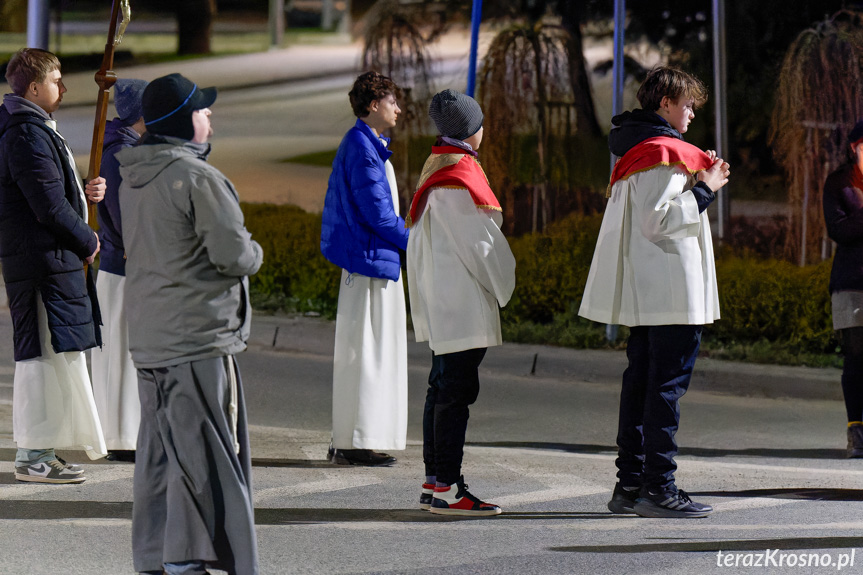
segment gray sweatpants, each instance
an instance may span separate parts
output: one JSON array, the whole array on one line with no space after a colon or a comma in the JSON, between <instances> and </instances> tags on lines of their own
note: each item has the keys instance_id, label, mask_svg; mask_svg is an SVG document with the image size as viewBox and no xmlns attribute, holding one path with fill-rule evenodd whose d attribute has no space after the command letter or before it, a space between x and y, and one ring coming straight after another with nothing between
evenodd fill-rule
<instances>
[{"instance_id":1,"label":"gray sweatpants","mask_svg":"<svg viewBox=\"0 0 863 575\"><path fill-rule=\"evenodd\" d=\"M257 551L252 498L251 466L244 398L239 373L232 356L195 361L165 368L137 369L141 414L135 466L132 532L134 566L136 571L159 571L163 564L197 560L205 561L209 566L234 574L253 575L258 574Z\"/></svg>"}]
</instances>

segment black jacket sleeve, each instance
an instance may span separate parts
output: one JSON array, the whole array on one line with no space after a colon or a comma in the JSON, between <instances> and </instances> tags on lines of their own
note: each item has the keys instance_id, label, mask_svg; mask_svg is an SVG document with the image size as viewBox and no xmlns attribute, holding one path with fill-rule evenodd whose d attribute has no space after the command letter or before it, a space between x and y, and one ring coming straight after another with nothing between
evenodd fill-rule
<instances>
[{"instance_id":1,"label":"black jacket sleeve","mask_svg":"<svg viewBox=\"0 0 863 575\"><path fill-rule=\"evenodd\" d=\"M58 162L65 162L66 158L58 158L59 153L48 136L39 128L23 125L21 130L12 137L16 138L8 148L12 152L9 163L11 175L18 185L37 220L48 228L54 233L62 247L70 250L82 259L91 255L96 249L97 237L67 199L66 178L62 170L58 168Z\"/></svg>"}]
</instances>

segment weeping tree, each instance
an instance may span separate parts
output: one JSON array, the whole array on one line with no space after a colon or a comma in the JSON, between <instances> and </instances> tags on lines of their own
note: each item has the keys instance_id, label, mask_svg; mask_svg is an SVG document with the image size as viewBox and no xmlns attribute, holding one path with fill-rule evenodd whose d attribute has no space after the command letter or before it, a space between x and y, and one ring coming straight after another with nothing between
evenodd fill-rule
<instances>
[{"instance_id":1,"label":"weeping tree","mask_svg":"<svg viewBox=\"0 0 863 575\"><path fill-rule=\"evenodd\" d=\"M781 70L776 104L773 115L770 137L775 157L788 175L790 211L789 232L785 251L788 257L802 265L830 257L831 245L826 235L821 202L823 184L830 172L848 159L847 133L863 112L863 14L840 10L830 18L801 33L787 50Z\"/></svg>"},{"instance_id":2,"label":"weeping tree","mask_svg":"<svg viewBox=\"0 0 863 575\"><path fill-rule=\"evenodd\" d=\"M423 162L429 151L429 146L421 142L418 137L433 130L427 114L428 104L434 92L431 77L432 60L427 48L444 31L446 22L442 13L426 5L404 4L397 0L379 0L367 16L362 63L363 70L374 70L390 77L401 89L399 104L402 111L397 124L391 134L394 153L392 160L399 186L402 212L406 211Z\"/></svg>"},{"instance_id":3,"label":"weeping tree","mask_svg":"<svg viewBox=\"0 0 863 575\"><path fill-rule=\"evenodd\" d=\"M594 139L598 130L596 119L584 113L585 94L579 92L580 78L573 79L572 56L582 57L580 48L573 51L573 34L562 26L540 22L506 29L494 38L483 61L479 84L479 100L485 113L486 138L483 143L483 161L487 174L504 210L504 221L508 232L540 231L551 221L571 211L591 212L602 207L602 197L590 184L591 179L600 182L607 174L590 174L593 169L607 171L607 151ZM577 138L579 131L587 137ZM597 164L597 149L601 158ZM587 99L592 103L588 90Z\"/></svg>"}]
</instances>

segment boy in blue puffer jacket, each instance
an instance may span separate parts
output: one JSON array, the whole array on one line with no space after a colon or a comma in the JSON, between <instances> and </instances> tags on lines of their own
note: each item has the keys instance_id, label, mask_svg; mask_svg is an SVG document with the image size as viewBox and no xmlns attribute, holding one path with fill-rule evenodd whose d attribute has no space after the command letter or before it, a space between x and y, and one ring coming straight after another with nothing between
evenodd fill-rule
<instances>
[{"instance_id":1,"label":"boy in blue puffer jacket","mask_svg":"<svg viewBox=\"0 0 863 575\"><path fill-rule=\"evenodd\" d=\"M333 463L374 466L393 465L395 457L374 450L405 450L407 422L407 353L404 290L400 276L402 251L407 247L408 234L404 220L398 215L399 205L394 170L388 159L392 153L387 148L389 141L381 133L394 127L401 111L396 100L398 89L392 80L375 72L368 72L358 77L349 95L353 110L358 119L342 140L333 164L324 206L320 249L326 258L343 269L337 312L333 383L333 436L329 457Z\"/></svg>"}]
</instances>

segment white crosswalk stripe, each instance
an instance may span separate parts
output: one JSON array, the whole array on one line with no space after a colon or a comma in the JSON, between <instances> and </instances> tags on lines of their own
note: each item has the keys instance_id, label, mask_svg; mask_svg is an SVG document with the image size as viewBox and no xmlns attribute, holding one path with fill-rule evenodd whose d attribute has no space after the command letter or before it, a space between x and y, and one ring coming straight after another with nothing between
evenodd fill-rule
<instances>
[{"instance_id":1,"label":"white crosswalk stripe","mask_svg":"<svg viewBox=\"0 0 863 575\"><path fill-rule=\"evenodd\" d=\"M296 483L263 489L255 491L255 504L264 506L282 498L352 489L383 483L383 479L367 475L347 475L343 473L325 473L325 479L301 483Z\"/></svg>"}]
</instances>

